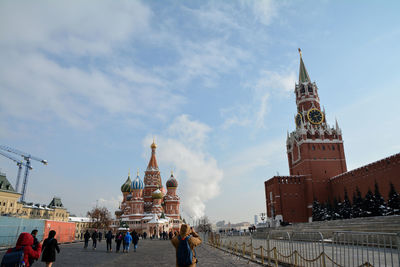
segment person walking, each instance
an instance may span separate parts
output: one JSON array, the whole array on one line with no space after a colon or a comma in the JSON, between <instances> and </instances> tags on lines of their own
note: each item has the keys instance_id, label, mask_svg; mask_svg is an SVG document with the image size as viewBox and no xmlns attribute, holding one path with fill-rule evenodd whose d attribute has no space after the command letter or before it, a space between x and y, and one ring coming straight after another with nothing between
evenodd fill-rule
<instances>
[{"instance_id":1,"label":"person walking","mask_svg":"<svg viewBox=\"0 0 400 267\"><path fill-rule=\"evenodd\" d=\"M112 240L114 236L113 237L112 233L110 229L105 235L107 247L107 252L112 251Z\"/></svg>"},{"instance_id":2,"label":"person walking","mask_svg":"<svg viewBox=\"0 0 400 267\"><path fill-rule=\"evenodd\" d=\"M46 267L51 267L53 263L56 259L56 253L54 252L60 253L60 250L58 244L57 239L55 239L56 231L52 230L49 233L48 238L44 240L43 245L43 250L42 257L41 261L46 263Z\"/></svg>"},{"instance_id":3,"label":"person walking","mask_svg":"<svg viewBox=\"0 0 400 267\"><path fill-rule=\"evenodd\" d=\"M143 237L145 240L147 236L147 232L144 232L143 235Z\"/></svg>"},{"instance_id":4,"label":"person walking","mask_svg":"<svg viewBox=\"0 0 400 267\"><path fill-rule=\"evenodd\" d=\"M202 241L197 233L191 228L187 224L183 224L180 229L179 235L173 238L171 241L176 250L176 267L195 267L197 262L196 254L194 248L202 243Z\"/></svg>"},{"instance_id":5,"label":"person walking","mask_svg":"<svg viewBox=\"0 0 400 267\"><path fill-rule=\"evenodd\" d=\"M92 236L92 242L93 242L92 244L93 250L96 250L97 245L97 241L98 235L97 229L95 229L94 233L93 231L91 238Z\"/></svg>"},{"instance_id":6,"label":"person walking","mask_svg":"<svg viewBox=\"0 0 400 267\"><path fill-rule=\"evenodd\" d=\"M129 232L130 231L126 232L125 236L124 237L124 250L127 254L129 252L130 244L132 241L132 237Z\"/></svg>"},{"instance_id":7,"label":"person walking","mask_svg":"<svg viewBox=\"0 0 400 267\"><path fill-rule=\"evenodd\" d=\"M117 254L120 250L120 248L122 240L122 233L120 232L118 232L115 239L116 245L116 252Z\"/></svg>"},{"instance_id":8,"label":"person walking","mask_svg":"<svg viewBox=\"0 0 400 267\"><path fill-rule=\"evenodd\" d=\"M89 240L91 235L90 234L88 230L87 229L84 235L84 248L87 249Z\"/></svg>"},{"instance_id":9,"label":"person walking","mask_svg":"<svg viewBox=\"0 0 400 267\"><path fill-rule=\"evenodd\" d=\"M102 235L103 235L101 231L98 233L99 239L99 243L100 243L102 239Z\"/></svg>"},{"instance_id":10,"label":"person walking","mask_svg":"<svg viewBox=\"0 0 400 267\"><path fill-rule=\"evenodd\" d=\"M3 257L3 262L8 254L19 250L23 250L23 261L25 265L25 267L30 267L30 266L29 262L33 259L37 259L40 257L42 249L42 244L40 243L37 244L36 250L35 251L32 247L34 242L34 239L32 235L26 232L24 232L19 235L15 248L12 248L8 249ZM0 263L3 264L4 262Z\"/></svg>"},{"instance_id":11,"label":"person walking","mask_svg":"<svg viewBox=\"0 0 400 267\"><path fill-rule=\"evenodd\" d=\"M36 237L36 236L38 232L38 231L39 230L36 229L32 230L31 234L34 240L33 244L32 246L33 250L37 250L37 245L39 242L37 238ZM29 261L30 266L32 266L35 260L36 259L30 259L30 263Z\"/></svg>"},{"instance_id":12,"label":"person walking","mask_svg":"<svg viewBox=\"0 0 400 267\"><path fill-rule=\"evenodd\" d=\"M138 245L139 240L139 236L136 231L133 231L132 236L132 242L134 246L134 251L135 253Z\"/></svg>"}]
</instances>

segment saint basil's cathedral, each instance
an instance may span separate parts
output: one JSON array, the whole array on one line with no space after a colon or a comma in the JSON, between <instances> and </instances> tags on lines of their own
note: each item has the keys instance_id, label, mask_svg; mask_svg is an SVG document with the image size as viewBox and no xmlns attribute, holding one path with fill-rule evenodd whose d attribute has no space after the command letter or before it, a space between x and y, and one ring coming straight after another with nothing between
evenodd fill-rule
<instances>
[{"instance_id":1,"label":"saint basil's cathedral","mask_svg":"<svg viewBox=\"0 0 400 267\"><path fill-rule=\"evenodd\" d=\"M318 203L330 202L334 199L344 199L344 192L347 191L350 198L357 189L364 195L369 189L373 190L376 183L382 196L387 200L391 182L396 189L400 189L400 152L388 157L353 170L347 171L342 132L336 120L334 128L327 123L325 110L321 107L317 84L311 81L302 58L301 50L299 48L300 58L299 79L294 91L296 98L297 113L295 118L296 129L287 136L286 145L290 176L275 176L265 182L267 216L275 221L292 222L303 222L312 221L312 211L313 201L317 199Z\"/></svg>"},{"instance_id":2,"label":"saint basil's cathedral","mask_svg":"<svg viewBox=\"0 0 400 267\"><path fill-rule=\"evenodd\" d=\"M129 228L129 230L134 230L139 233L146 233L152 235L159 236L161 232L178 231L182 223L179 210L180 202L180 197L176 194L178 183L172 172L170 177L166 183L167 192L163 186L161 177L156 158L156 150L157 146L154 141L151 145L151 157L145 173L143 181L140 179L138 171L136 178L132 181L129 174L126 181L121 187L123 198L120 208L115 213L117 220L115 225L124 226L121 228Z\"/></svg>"}]
</instances>

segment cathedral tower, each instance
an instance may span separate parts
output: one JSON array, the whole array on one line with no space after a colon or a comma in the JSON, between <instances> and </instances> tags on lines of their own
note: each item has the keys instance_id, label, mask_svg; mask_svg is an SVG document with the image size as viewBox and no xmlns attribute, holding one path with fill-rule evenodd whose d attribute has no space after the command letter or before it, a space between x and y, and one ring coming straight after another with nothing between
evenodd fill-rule
<instances>
[{"instance_id":1,"label":"cathedral tower","mask_svg":"<svg viewBox=\"0 0 400 267\"><path fill-rule=\"evenodd\" d=\"M176 195L176 191L178 186L178 183L174 176L172 172L171 171L171 176L166 183L167 191L164 202L165 202L165 210L166 216L176 219L179 219L180 214L179 210L180 202L180 198Z\"/></svg>"},{"instance_id":2,"label":"cathedral tower","mask_svg":"<svg viewBox=\"0 0 400 267\"><path fill-rule=\"evenodd\" d=\"M144 181L144 185L145 185L143 194L144 202L144 208L145 212L150 212L153 201L152 194L154 191L162 187L161 177L156 158L156 150L157 146L153 139L153 143L151 144L151 148L152 152L151 157L149 163L145 172Z\"/></svg>"}]
</instances>

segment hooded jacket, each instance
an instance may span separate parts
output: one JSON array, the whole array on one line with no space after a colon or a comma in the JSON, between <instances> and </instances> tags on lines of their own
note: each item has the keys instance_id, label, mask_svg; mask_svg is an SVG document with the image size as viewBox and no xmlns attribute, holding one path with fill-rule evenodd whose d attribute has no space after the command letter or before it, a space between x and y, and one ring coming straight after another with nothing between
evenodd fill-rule
<instances>
[{"instance_id":1,"label":"hooded jacket","mask_svg":"<svg viewBox=\"0 0 400 267\"><path fill-rule=\"evenodd\" d=\"M124 238L124 242L129 245L131 243L132 239L132 237L129 232L127 232Z\"/></svg>"},{"instance_id":2,"label":"hooded jacket","mask_svg":"<svg viewBox=\"0 0 400 267\"><path fill-rule=\"evenodd\" d=\"M175 236L171 241L176 250L176 255L180 241L179 238L185 239L188 235L192 235L191 236L188 240L188 242L193 254L192 264L187 267L195 267L196 265L196 260L197 262L195 255L194 248L202 243L202 241L196 232L192 231L188 224L183 224L180 229L180 231L179 236ZM177 264L176 265L177 267L181 267Z\"/></svg>"},{"instance_id":3,"label":"hooded jacket","mask_svg":"<svg viewBox=\"0 0 400 267\"><path fill-rule=\"evenodd\" d=\"M34 242L33 236L29 233L25 232L21 233L17 241L15 249L19 249L23 247L24 253L24 258L25 266L27 267L31 266L29 264L29 260L36 259L40 257L42 247L41 243L37 243L37 248L35 251L32 247L32 246ZM6 253L9 253L13 251L13 248L9 249L8 249Z\"/></svg>"}]
</instances>

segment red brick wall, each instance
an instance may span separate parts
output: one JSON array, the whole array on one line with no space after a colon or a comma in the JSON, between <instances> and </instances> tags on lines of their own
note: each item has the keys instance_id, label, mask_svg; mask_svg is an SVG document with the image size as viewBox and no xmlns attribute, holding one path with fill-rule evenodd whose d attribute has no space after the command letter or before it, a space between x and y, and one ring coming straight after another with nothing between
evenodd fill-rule
<instances>
[{"instance_id":1,"label":"red brick wall","mask_svg":"<svg viewBox=\"0 0 400 267\"><path fill-rule=\"evenodd\" d=\"M285 221L295 222L299 222L307 220L306 207L304 203L306 202L304 193L306 192L305 185L306 176L276 176L265 182L265 186L267 211L267 216L271 218L272 214L271 210L273 205L275 211L275 215L282 215ZM270 192L272 192L272 199L273 203L271 201Z\"/></svg>"},{"instance_id":2,"label":"red brick wall","mask_svg":"<svg viewBox=\"0 0 400 267\"><path fill-rule=\"evenodd\" d=\"M400 153L394 155L372 163L354 170L342 174L331 178L331 186L332 196L343 200L344 196L344 189L348 190L347 191L351 201L354 190L358 187L363 197L364 197L369 188L374 192L374 188L375 180L378 184L380 193L387 200L391 182L393 183L397 191L400 192Z\"/></svg>"}]
</instances>

